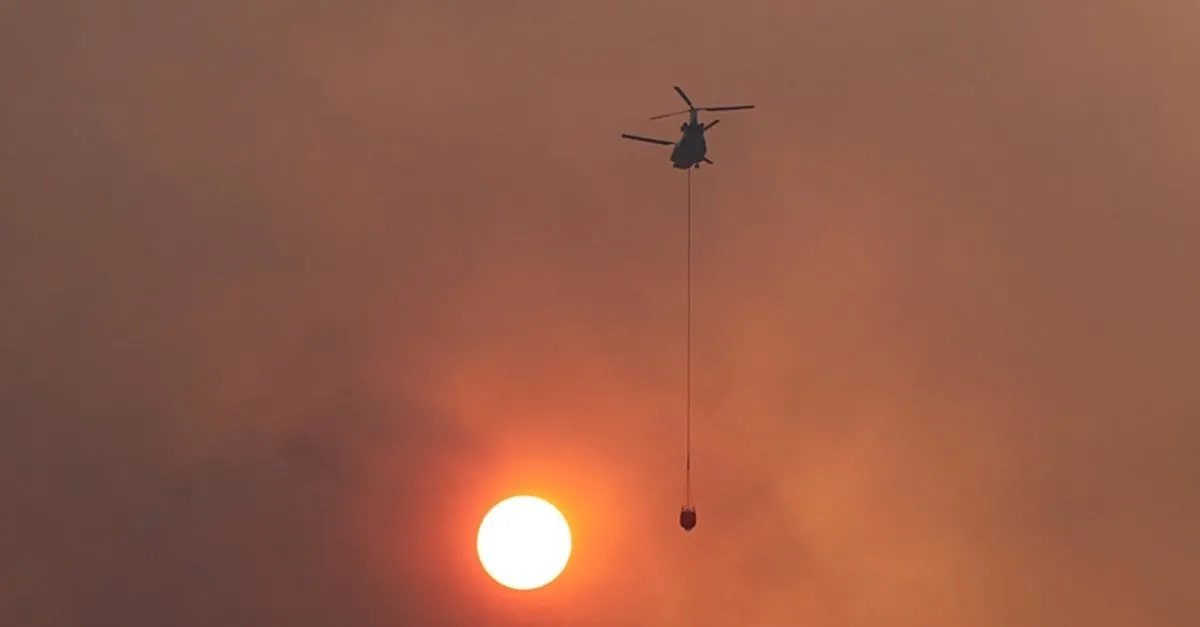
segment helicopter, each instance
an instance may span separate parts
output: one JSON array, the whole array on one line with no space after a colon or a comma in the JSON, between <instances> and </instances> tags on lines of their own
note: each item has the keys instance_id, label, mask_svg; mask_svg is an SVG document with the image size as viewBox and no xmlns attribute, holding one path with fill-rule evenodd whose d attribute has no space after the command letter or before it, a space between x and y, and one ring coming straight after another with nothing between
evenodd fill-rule
<instances>
[{"instance_id":1,"label":"helicopter","mask_svg":"<svg viewBox=\"0 0 1200 627\"><path fill-rule=\"evenodd\" d=\"M701 163L714 164L706 155L707 151L705 132L717 124L720 119L704 124L698 120L698 111L719 111L752 109L755 105L743 105L695 107L690 99L679 86L674 86L675 90L688 106L686 110L654 116L649 119L655 120L689 113L689 120L681 124L680 129L682 136L678 142L623 133L620 137L637 141L674 147L670 157L673 167L684 170L691 168L699 168Z\"/></svg>"}]
</instances>

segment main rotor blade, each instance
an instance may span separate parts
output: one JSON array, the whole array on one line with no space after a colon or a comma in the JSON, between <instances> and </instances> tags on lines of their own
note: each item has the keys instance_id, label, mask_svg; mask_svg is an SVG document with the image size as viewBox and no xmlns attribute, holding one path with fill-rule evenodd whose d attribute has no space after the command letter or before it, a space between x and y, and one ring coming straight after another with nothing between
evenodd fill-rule
<instances>
[{"instance_id":1,"label":"main rotor blade","mask_svg":"<svg viewBox=\"0 0 1200 627\"><path fill-rule=\"evenodd\" d=\"M676 145L674 142L667 140L646 137L628 134L622 134L621 137L627 139L656 144L670 146Z\"/></svg>"},{"instance_id":2,"label":"main rotor blade","mask_svg":"<svg viewBox=\"0 0 1200 627\"><path fill-rule=\"evenodd\" d=\"M675 90L687 104L689 108L694 108L694 104L692 102L689 98L679 86L674 86Z\"/></svg>"},{"instance_id":3,"label":"main rotor blade","mask_svg":"<svg viewBox=\"0 0 1200 627\"><path fill-rule=\"evenodd\" d=\"M756 107L753 105L735 105L733 106L722 106L706 107L700 108L697 110L710 111L720 111L735 110L752 109Z\"/></svg>"},{"instance_id":4,"label":"main rotor blade","mask_svg":"<svg viewBox=\"0 0 1200 627\"><path fill-rule=\"evenodd\" d=\"M690 113L690 109L686 110L654 116L649 119L654 120Z\"/></svg>"},{"instance_id":5,"label":"main rotor blade","mask_svg":"<svg viewBox=\"0 0 1200 627\"><path fill-rule=\"evenodd\" d=\"M704 125L703 127L705 131L707 131L720 122L720 119L716 119L711 122Z\"/></svg>"}]
</instances>

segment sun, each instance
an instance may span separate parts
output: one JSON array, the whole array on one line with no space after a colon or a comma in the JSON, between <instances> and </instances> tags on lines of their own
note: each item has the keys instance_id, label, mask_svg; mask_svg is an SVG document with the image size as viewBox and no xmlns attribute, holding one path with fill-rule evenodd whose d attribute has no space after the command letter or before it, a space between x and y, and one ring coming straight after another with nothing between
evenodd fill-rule
<instances>
[{"instance_id":1,"label":"sun","mask_svg":"<svg viewBox=\"0 0 1200 627\"><path fill-rule=\"evenodd\" d=\"M566 567L572 548L570 529L564 516L549 502L533 496L514 496L498 503L483 518L477 535L477 551L484 570L501 585L516 590L531 590L545 586L555 580Z\"/></svg>"}]
</instances>

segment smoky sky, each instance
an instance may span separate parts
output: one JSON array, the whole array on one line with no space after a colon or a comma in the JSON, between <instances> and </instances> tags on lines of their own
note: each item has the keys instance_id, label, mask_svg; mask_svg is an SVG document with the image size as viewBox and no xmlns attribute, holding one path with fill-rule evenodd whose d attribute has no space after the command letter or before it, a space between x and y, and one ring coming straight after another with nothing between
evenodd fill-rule
<instances>
[{"instance_id":1,"label":"smoky sky","mask_svg":"<svg viewBox=\"0 0 1200 627\"><path fill-rule=\"evenodd\" d=\"M12 0L0 10L0 623L25 626L624 625L680 626L1185 625L1200 619L1193 583L1199 578L1200 306L1200 123L1200 13L1186 2L866 2L524 2L40 2ZM474 557L475 526L491 503L515 493L536 493L558 503L574 527L575 555L560 581L534 594L506 594L486 578ZM669 168L668 149L619 140L622 131L674 139L678 122L646 119L681 107L672 84L701 104L756 103L755 111L724 113L709 137L712 165L693 173L694 486L700 525L687 535L674 522L683 497L685 174Z\"/></svg>"}]
</instances>

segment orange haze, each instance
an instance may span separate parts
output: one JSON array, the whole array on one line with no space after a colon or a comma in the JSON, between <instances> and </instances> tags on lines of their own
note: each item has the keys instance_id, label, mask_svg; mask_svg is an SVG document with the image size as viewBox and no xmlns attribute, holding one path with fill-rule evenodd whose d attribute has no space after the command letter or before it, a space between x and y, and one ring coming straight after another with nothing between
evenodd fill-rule
<instances>
[{"instance_id":1,"label":"orange haze","mask_svg":"<svg viewBox=\"0 0 1200 627\"><path fill-rule=\"evenodd\" d=\"M25 627L514 626L780 627L815 626L1127 627L1200 624L1200 460L1200 288L1200 74L1200 12L1189 2L709 2L285 2L270 0L59 2L8 0L0 15L0 624ZM673 83L703 104L756 103L756 111L727 113L710 135L712 166L695 173L695 491L700 524L690 536L676 526L683 490L684 174L669 167L668 149L619 140L620 132L676 137L678 122L645 119L680 107ZM575 555L560 581L531 595L506 592L487 579L473 554L476 525L497 499L528 491L560 505L575 529Z\"/></svg>"}]
</instances>

